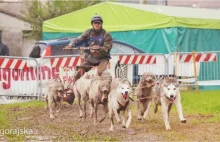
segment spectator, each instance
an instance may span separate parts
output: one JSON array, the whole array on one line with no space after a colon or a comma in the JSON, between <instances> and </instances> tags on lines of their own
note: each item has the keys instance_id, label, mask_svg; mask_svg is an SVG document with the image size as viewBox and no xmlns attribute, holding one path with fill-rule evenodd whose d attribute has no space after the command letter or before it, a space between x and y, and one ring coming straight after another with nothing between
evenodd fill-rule
<instances>
[{"instance_id":1,"label":"spectator","mask_svg":"<svg viewBox=\"0 0 220 142\"><path fill-rule=\"evenodd\" d=\"M3 43L2 44L1 38L0 36L0 56L9 56L9 50L8 46Z\"/></svg>"}]
</instances>

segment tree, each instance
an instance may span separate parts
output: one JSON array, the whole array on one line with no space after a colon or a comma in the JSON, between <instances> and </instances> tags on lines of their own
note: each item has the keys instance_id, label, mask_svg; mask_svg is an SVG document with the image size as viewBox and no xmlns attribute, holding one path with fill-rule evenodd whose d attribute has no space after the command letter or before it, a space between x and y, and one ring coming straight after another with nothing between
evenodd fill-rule
<instances>
[{"instance_id":1,"label":"tree","mask_svg":"<svg viewBox=\"0 0 220 142\"><path fill-rule=\"evenodd\" d=\"M81 9L98 3L102 1L98 0L80 1L65 0L59 1L54 0L46 2L46 4L42 4L41 1L37 0L33 0L33 1L26 0L25 2L26 8L27 9L21 12L24 14L24 20L30 23L31 25L32 30L31 33L31 38L33 38L37 40L40 40L42 35L42 26L44 21L58 16L62 15Z\"/></svg>"}]
</instances>

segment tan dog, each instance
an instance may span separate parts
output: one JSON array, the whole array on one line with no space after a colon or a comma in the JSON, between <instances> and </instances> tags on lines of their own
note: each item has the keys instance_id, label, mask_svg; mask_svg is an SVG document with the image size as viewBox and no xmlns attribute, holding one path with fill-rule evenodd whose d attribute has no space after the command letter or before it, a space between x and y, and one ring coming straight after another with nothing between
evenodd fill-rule
<instances>
[{"instance_id":1,"label":"tan dog","mask_svg":"<svg viewBox=\"0 0 220 142\"><path fill-rule=\"evenodd\" d=\"M79 116L81 119L84 115L84 118L86 118L86 104L89 98L88 92L87 92L89 87L91 83L91 76L86 72L81 78L77 80L73 86L73 91L75 95L77 102L78 100L79 112ZM82 101L84 106L84 108L83 106L84 111L82 111L81 102Z\"/></svg>"},{"instance_id":2,"label":"tan dog","mask_svg":"<svg viewBox=\"0 0 220 142\"><path fill-rule=\"evenodd\" d=\"M181 101L180 91L179 88L179 84L176 77L172 78L173 77L165 77L161 84L158 86L157 87L157 98L155 102L156 103L155 108L155 114L158 110L158 105L161 105L162 107L162 112L165 125L167 131L171 129L168 118L169 113L172 107L173 102L176 106L179 116L179 118L182 123L186 123L186 119L183 116Z\"/></svg>"},{"instance_id":3,"label":"tan dog","mask_svg":"<svg viewBox=\"0 0 220 142\"><path fill-rule=\"evenodd\" d=\"M78 100L79 112L79 116L81 119L84 115L84 118L86 118L86 108L87 102L89 99L89 91L88 93L91 84L92 78L93 80L100 79L100 77L96 76L94 76L94 75L89 72L91 71L87 72L81 77L81 78L76 81L73 87L73 91L76 97L77 102ZM103 73L101 76L101 78L106 79L111 81L112 77L110 73ZM81 100L83 103L83 111L81 105L81 104Z\"/></svg>"},{"instance_id":4,"label":"tan dog","mask_svg":"<svg viewBox=\"0 0 220 142\"><path fill-rule=\"evenodd\" d=\"M154 83L154 75L151 73L144 73L141 78L135 92L135 96L136 95L138 100L139 100L137 104L138 112L138 120L142 120L147 117L151 103L152 98L151 98L153 95L153 88L155 84Z\"/></svg>"},{"instance_id":5,"label":"tan dog","mask_svg":"<svg viewBox=\"0 0 220 142\"><path fill-rule=\"evenodd\" d=\"M102 104L103 106L104 115L102 119L99 122L101 123L106 117L107 111L107 107L108 95L110 91L110 86L111 80L107 80L100 77L99 79L97 78L92 80L89 90L89 100L91 107L91 117L94 113L94 123L96 126L97 122L97 112L99 104Z\"/></svg>"},{"instance_id":6,"label":"tan dog","mask_svg":"<svg viewBox=\"0 0 220 142\"><path fill-rule=\"evenodd\" d=\"M47 82L46 87L45 99L46 101L46 109L50 108L49 109L50 118L54 118L52 104L53 102L56 108L57 105L58 108L56 112L59 112L61 110L61 106L63 98L64 85L60 82L53 80L51 80Z\"/></svg>"},{"instance_id":7,"label":"tan dog","mask_svg":"<svg viewBox=\"0 0 220 142\"><path fill-rule=\"evenodd\" d=\"M131 111L129 105L130 101L129 97L132 97L132 88L129 82L125 79L118 79L119 82L116 83L118 83L117 88L114 88L110 93L108 97L108 102L109 116L111 120L111 124L110 131L113 131L113 127L114 123L113 118L115 116L118 123L121 123L121 119L119 118L119 114L122 110L122 117L121 115L122 121L122 127L127 128L129 127L131 122L132 116ZM128 111L128 119L126 123L125 122L125 112Z\"/></svg>"}]
</instances>

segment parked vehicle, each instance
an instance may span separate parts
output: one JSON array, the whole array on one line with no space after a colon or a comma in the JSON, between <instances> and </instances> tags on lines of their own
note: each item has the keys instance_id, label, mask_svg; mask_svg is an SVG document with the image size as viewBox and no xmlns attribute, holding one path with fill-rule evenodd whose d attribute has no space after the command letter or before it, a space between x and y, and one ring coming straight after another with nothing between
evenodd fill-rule
<instances>
[{"instance_id":1,"label":"parked vehicle","mask_svg":"<svg viewBox=\"0 0 220 142\"><path fill-rule=\"evenodd\" d=\"M70 43L70 41L74 38L64 38L60 39L51 40L43 41L38 41L35 45L35 47L39 46L40 48L40 53L35 53L41 55L35 55L38 56L48 56L65 55L79 55L79 51L77 50L64 51L63 48ZM115 40L113 40L113 47L111 51L111 54L118 53L127 54L144 53L143 51L133 46L123 42ZM31 55L30 57L32 57Z\"/></svg>"},{"instance_id":2,"label":"parked vehicle","mask_svg":"<svg viewBox=\"0 0 220 142\"><path fill-rule=\"evenodd\" d=\"M49 56L66 55L79 55L81 51L77 50L73 50L65 51L63 49L67 44L68 46L69 42L74 38L63 38L61 39L50 40L44 41L38 41L35 45L35 47L40 47L40 51L39 54L41 55L34 55L37 56ZM111 54L119 53L122 54L129 54L144 53L143 51L129 44L117 40L113 40L113 46L111 52ZM126 77L127 75L127 65L123 65L118 63L115 68L115 73L116 77ZM134 65L133 74L133 81L135 84L139 81L140 77L138 74L138 69L137 65Z\"/></svg>"}]
</instances>

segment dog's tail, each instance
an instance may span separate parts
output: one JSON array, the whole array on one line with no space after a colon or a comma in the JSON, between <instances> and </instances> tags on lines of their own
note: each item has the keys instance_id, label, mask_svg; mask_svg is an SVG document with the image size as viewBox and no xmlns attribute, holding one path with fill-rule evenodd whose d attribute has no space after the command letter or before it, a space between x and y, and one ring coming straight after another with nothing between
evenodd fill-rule
<instances>
[{"instance_id":1,"label":"dog's tail","mask_svg":"<svg viewBox=\"0 0 220 142\"><path fill-rule=\"evenodd\" d=\"M158 105L160 104L155 104L154 113L156 114L158 110Z\"/></svg>"}]
</instances>

